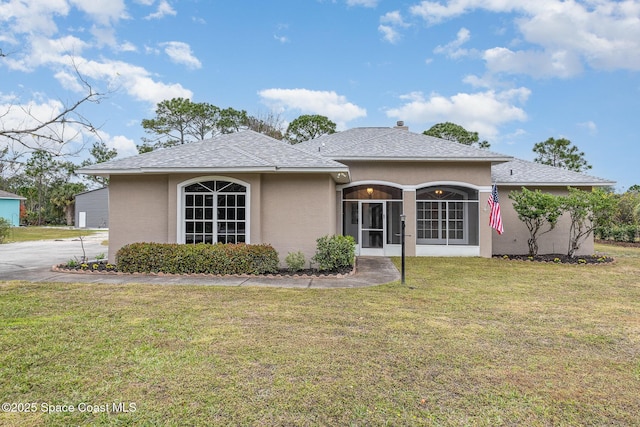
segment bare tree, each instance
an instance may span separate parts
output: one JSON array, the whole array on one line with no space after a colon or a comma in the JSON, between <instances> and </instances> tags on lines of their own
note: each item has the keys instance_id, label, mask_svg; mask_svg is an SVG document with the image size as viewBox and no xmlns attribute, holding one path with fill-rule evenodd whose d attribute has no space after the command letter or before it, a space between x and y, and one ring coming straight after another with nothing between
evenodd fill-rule
<instances>
[{"instance_id":1,"label":"bare tree","mask_svg":"<svg viewBox=\"0 0 640 427\"><path fill-rule=\"evenodd\" d=\"M51 114L44 118L34 112L34 106L30 104L20 105L10 104L0 111L0 147L12 146L12 151L18 151L16 145L27 151L43 150L55 156L62 155L65 147L71 142L76 140L84 131L92 133L96 138L100 138L97 128L81 112L81 107L90 103L99 104L106 95L96 90L80 73L74 63L73 68L78 79L84 89L84 95L72 102L66 104L62 102L60 108L52 108ZM0 49L0 58L5 56Z\"/></svg>"},{"instance_id":2,"label":"bare tree","mask_svg":"<svg viewBox=\"0 0 640 427\"><path fill-rule=\"evenodd\" d=\"M276 139L281 140L284 135L284 121L279 113L272 111L260 112L253 116L249 116L248 121L248 128L255 131L269 136Z\"/></svg>"}]
</instances>

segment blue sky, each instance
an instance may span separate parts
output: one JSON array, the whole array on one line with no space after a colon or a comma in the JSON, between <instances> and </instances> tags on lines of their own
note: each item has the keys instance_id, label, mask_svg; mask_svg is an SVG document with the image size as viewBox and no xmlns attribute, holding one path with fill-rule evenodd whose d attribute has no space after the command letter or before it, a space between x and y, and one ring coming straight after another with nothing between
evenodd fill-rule
<instances>
[{"instance_id":1,"label":"blue sky","mask_svg":"<svg viewBox=\"0 0 640 427\"><path fill-rule=\"evenodd\" d=\"M617 181L618 192L640 182L640 149L636 123L640 109L640 1L489 0L418 1L350 0L199 1L193 0L0 0L0 48L5 56L0 59L0 110L5 127L21 121L19 105L45 117L82 94L70 62L99 90L110 92L99 105L87 105L81 112L100 128L101 138L123 156L135 154L144 134L140 120L153 117L156 103L176 96L244 110L255 116L277 113L286 123L303 114L325 114L343 129L362 126L392 126L400 119L414 132L421 132L440 122L451 121L481 134L495 151L532 161L534 144L550 137L570 139L585 155L593 175Z\"/></svg>"}]
</instances>

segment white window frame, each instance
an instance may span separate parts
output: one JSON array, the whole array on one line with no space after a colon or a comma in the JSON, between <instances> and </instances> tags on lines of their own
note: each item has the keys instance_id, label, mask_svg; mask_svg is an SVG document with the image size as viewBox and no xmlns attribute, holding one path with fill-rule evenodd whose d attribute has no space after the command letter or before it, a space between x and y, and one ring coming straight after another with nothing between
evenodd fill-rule
<instances>
[{"instance_id":1,"label":"white window frame","mask_svg":"<svg viewBox=\"0 0 640 427\"><path fill-rule=\"evenodd\" d=\"M452 245L457 246L459 245L464 246L468 245L469 239L469 203L478 203L478 200L469 200L466 192L447 186L438 186L431 185L419 188L417 191L438 187L445 191L461 195L464 199L439 200L441 199L418 199L416 195L416 245L432 245L447 246ZM418 238L419 225L420 221L428 221L424 219L418 219L419 203L437 203L439 215L438 221L438 233L444 233L444 237L434 238ZM463 231L463 239L451 239L449 236L449 228L450 214L449 203L461 202L463 206L463 217L462 221ZM442 203L445 202L446 219L442 219ZM444 223L444 229L441 227Z\"/></svg>"},{"instance_id":2,"label":"white window frame","mask_svg":"<svg viewBox=\"0 0 640 427\"><path fill-rule=\"evenodd\" d=\"M250 221L251 215L251 185L247 182L238 179L225 176L214 176L202 176L184 181L177 184L177 220L176 243L185 244L185 220L185 207L186 197L184 188L195 183L210 181L226 181L244 186L246 190L245 203L245 243L250 245L251 241L250 237L251 235ZM216 215L214 221L217 221L217 213L215 209Z\"/></svg>"}]
</instances>

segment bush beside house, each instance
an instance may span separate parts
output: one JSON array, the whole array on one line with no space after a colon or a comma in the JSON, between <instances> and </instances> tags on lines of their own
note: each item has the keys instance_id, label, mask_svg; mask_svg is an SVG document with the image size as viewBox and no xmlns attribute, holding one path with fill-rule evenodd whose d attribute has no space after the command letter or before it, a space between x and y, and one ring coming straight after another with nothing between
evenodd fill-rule
<instances>
[{"instance_id":1,"label":"bush beside house","mask_svg":"<svg viewBox=\"0 0 640 427\"><path fill-rule=\"evenodd\" d=\"M346 268L353 267L355 260L355 239L351 236L334 235L332 236L323 236L317 240L317 249L312 261L317 263L319 270L324 270L335 271Z\"/></svg>"},{"instance_id":2,"label":"bush beside house","mask_svg":"<svg viewBox=\"0 0 640 427\"><path fill-rule=\"evenodd\" d=\"M257 274L274 273L278 271L278 255L274 248L266 244L251 245L241 244L197 244L193 245L177 244L145 243L133 243L122 247L116 254L116 262L119 271L128 273L141 272L148 273L152 272L178 274Z\"/></svg>"}]
</instances>

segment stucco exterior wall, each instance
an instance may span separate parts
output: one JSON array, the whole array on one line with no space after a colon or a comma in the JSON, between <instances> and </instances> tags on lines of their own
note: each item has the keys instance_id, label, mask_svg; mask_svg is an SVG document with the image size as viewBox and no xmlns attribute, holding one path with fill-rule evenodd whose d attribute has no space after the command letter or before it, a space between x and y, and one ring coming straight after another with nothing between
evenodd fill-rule
<instances>
[{"instance_id":1,"label":"stucco exterior wall","mask_svg":"<svg viewBox=\"0 0 640 427\"><path fill-rule=\"evenodd\" d=\"M316 239L325 235L334 234L336 229L336 195L335 183L329 175L323 174L263 174L262 179L262 195L260 215L262 242L271 244L278 252L282 263L289 252L303 251L308 261L314 254L316 247Z\"/></svg>"},{"instance_id":2,"label":"stucco exterior wall","mask_svg":"<svg viewBox=\"0 0 640 427\"><path fill-rule=\"evenodd\" d=\"M16 227L20 225L20 199L0 198L0 218L6 219L12 226Z\"/></svg>"},{"instance_id":3,"label":"stucco exterior wall","mask_svg":"<svg viewBox=\"0 0 640 427\"><path fill-rule=\"evenodd\" d=\"M493 232L493 254L528 254L528 246L529 232L525 225L518 217L513 207L513 202L508 196L511 191L520 191L521 187L500 186L499 190L501 211L505 230L501 236ZM559 220L555 228L550 232L538 237L539 254L564 254L568 252L570 220L566 213ZM593 235L590 235L582 245L576 255L591 255L594 251ZM564 195L568 194L566 187L547 187L541 188L527 187L531 190L539 190L556 195ZM590 192L592 188L579 188Z\"/></svg>"},{"instance_id":4,"label":"stucco exterior wall","mask_svg":"<svg viewBox=\"0 0 640 427\"><path fill-rule=\"evenodd\" d=\"M486 162L469 163L451 162L432 163L414 162L379 162L341 161L349 166L352 182L368 180L376 180L392 182L404 185L416 185L431 182L439 182L443 181L460 182L481 186L491 185L491 172L490 163Z\"/></svg>"},{"instance_id":5,"label":"stucco exterior wall","mask_svg":"<svg viewBox=\"0 0 640 427\"><path fill-rule=\"evenodd\" d=\"M137 242L152 242L165 243L170 242L167 231L168 215L168 180L166 175L146 175L142 176L115 175L110 178L109 195L109 219L110 223L109 236L109 261L114 262L116 253L119 248L127 244Z\"/></svg>"},{"instance_id":6,"label":"stucco exterior wall","mask_svg":"<svg viewBox=\"0 0 640 427\"><path fill-rule=\"evenodd\" d=\"M110 182L110 217L109 260L114 263L117 250L127 244L137 242L148 242L169 243L180 242L180 185L191 180L203 181L230 178L246 183L249 187L250 199L249 243L269 243L277 250L283 263L288 252L302 251L309 260L314 255L317 238L329 234L334 234L336 229L336 184L328 174L235 174L213 175L177 174L171 175L113 176Z\"/></svg>"}]
</instances>

